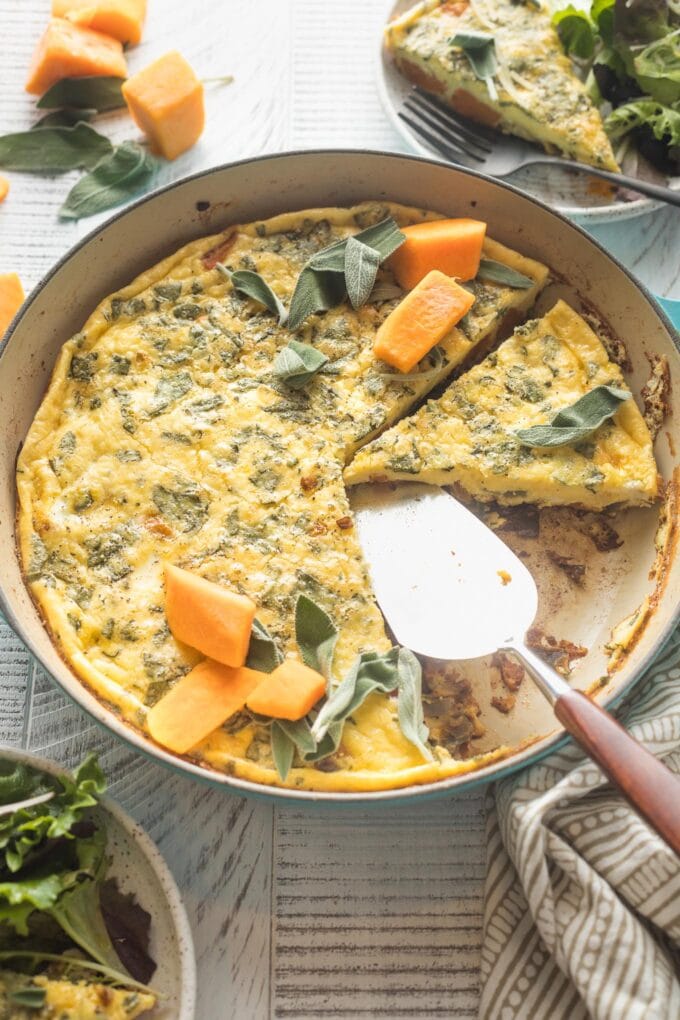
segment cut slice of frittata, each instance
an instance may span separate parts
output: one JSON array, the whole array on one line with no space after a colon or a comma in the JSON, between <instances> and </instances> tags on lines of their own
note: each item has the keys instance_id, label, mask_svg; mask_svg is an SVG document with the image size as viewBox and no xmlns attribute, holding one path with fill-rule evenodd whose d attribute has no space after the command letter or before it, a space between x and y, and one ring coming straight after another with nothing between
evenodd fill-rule
<instances>
[{"instance_id":1,"label":"cut slice of frittata","mask_svg":"<svg viewBox=\"0 0 680 1020\"><path fill-rule=\"evenodd\" d=\"M581 162L614 171L619 170L599 114L563 51L548 10L542 5L524 0L424 0L386 27L386 42L401 72L414 83L439 96L465 116L542 145L546 150L560 153ZM486 41L493 48L497 65L491 77L479 78L464 48L451 41L474 33L479 47ZM470 51L478 69L482 69L478 58L482 50Z\"/></svg>"},{"instance_id":2,"label":"cut slice of frittata","mask_svg":"<svg viewBox=\"0 0 680 1020\"><path fill-rule=\"evenodd\" d=\"M555 448L535 448L524 445L516 436L517 430L547 424L559 412L602 384L629 391L618 366L611 362L601 341L583 319L562 300L543 318L528 322L486 359L454 382L439 400L433 400L362 449L345 471L345 481L351 485L369 481L411 480L440 485L459 484L470 495L483 501L495 500L503 504L580 505L597 511L612 504L638 505L651 503L657 495L657 472L650 433L633 399L624 401L613 417L580 442Z\"/></svg>"}]
</instances>

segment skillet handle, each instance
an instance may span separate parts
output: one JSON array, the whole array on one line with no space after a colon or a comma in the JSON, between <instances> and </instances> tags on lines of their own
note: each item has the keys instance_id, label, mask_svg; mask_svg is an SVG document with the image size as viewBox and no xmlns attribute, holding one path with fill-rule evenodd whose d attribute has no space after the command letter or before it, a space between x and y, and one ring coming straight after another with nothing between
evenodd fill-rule
<instances>
[{"instance_id":1,"label":"skillet handle","mask_svg":"<svg viewBox=\"0 0 680 1020\"><path fill-rule=\"evenodd\" d=\"M557 717L567 731L602 770L638 813L658 834L676 854L680 857L680 778L635 739L606 711L582 692L574 689L555 671L531 650L520 644L513 644L507 646L520 657L541 690L552 704Z\"/></svg>"}]
</instances>

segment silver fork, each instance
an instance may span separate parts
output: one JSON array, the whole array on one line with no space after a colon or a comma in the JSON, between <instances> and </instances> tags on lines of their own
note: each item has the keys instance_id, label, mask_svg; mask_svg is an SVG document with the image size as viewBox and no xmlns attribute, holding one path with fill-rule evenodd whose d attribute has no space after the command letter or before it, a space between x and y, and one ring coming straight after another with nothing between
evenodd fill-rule
<instances>
[{"instance_id":1,"label":"silver fork","mask_svg":"<svg viewBox=\"0 0 680 1020\"><path fill-rule=\"evenodd\" d=\"M420 137L451 162L479 170L496 177L505 177L521 167L534 164L554 164L588 173L618 186L623 186L652 198L680 207L680 192L621 174L597 168L558 156L548 155L524 140L504 134L460 116L442 100L415 86L397 115Z\"/></svg>"}]
</instances>

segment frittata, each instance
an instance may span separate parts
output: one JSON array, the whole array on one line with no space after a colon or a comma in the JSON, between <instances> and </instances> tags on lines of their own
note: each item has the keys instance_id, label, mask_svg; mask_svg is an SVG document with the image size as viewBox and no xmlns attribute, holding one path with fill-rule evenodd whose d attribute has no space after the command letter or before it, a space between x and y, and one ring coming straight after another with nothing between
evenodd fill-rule
<instances>
[{"instance_id":1,"label":"frittata","mask_svg":"<svg viewBox=\"0 0 680 1020\"><path fill-rule=\"evenodd\" d=\"M362 653L385 653L390 646L353 527L343 474L353 483L367 458L354 452L404 415L473 350L478 356L530 309L547 279L547 268L487 239L483 253L504 283L478 277L464 284L476 297L471 311L411 373L401 376L376 359L372 348L377 330L403 296L387 263L381 266L372 293L358 309L341 299L329 309L310 314L294 332L272 313L272 300L288 301L303 268L314 254L390 216L401 226L439 218L433 213L373 202L352 208L304 211L242 226L190 244L105 301L61 351L50 386L18 460L18 540L30 590L63 657L88 686L134 727L147 732L147 713L202 659L199 652L174 638L165 615L164 569L170 563L254 600L258 620L284 654L297 655L294 607L303 594L327 613L339 630L332 675L342 679ZM406 736L395 697L378 689L346 718L339 745L319 762L297 753L285 783L298 788L352 790L394 788L477 768L491 756L462 760L456 746L476 732L474 699L436 663L436 671L425 669L425 706L438 714L423 755L427 730ZM586 326L566 306L558 305L549 318L552 339L532 323L455 386L488 386L500 416L494 435L518 415L517 425L534 422L591 384L622 379ZM263 783L279 784L268 720L241 710L190 751L190 757L206 766ZM277 374L278 357L294 338L329 359L299 388ZM613 475L600 482L602 454L599 439L593 454L579 453L591 474L574 485L594 507L610 499ZM626 492L629 503L654 498L653 461L640 432L638 460ZM257 272L272 290L267 307L236 288L231 273ZM606 431L617 437L625 423L626 454L635 452L632 403ZM493 358L512 381L508 402L499 399ZM539 383L546 389L536 402L520 400L523 382ZM528 485L512 474L513 501L533 498ZM558 479L556 503L574 494ZM427 408L397 428L417 428ZM490 493L503 489L491 463ZM442 724L442 711L456 713L455 726ZM544 501L551 482L543 471Z\"/></svg>"},{"instance_id":2,"label":"frittata","mask_svg":"<svg viewBox=\"0 0 680 1020\"><path fill-rule=\"evenodd\" d=\"M132 1020L152 1009L156 1002L155 996L138 990L113 988L109 985L79 980L58 979L44 975L30 976L12 971L0 971L0 1019L5 1020Z\"/></svg>"},{"instance_id":3,"label":"frittata","mask_svg":"<svg viewBox=\"0 0 680 1020\"><path fill-rule=\"evenodd\" d=\"M461 114L539 144L551 152L557 152L581 162L613 171L619 170L599 114L564 53L547 8L530 0L424 0L386 27L386 42L404 76L429 91L439 95ZM474 69L486 69L479 59L483 49L496 67L493 74L483 78ZM470 47L468 56L464 45L466 38Z\"/></svg>"},{"instance_id":4,"label":"frittata","mask_svg":"<svg viewBox=\"0 0 680 1020\"><path fill-rule=\"evenodd\" d=\"M628 392L620 368L609 359L601 341L581 317L561 300L543 318L525 323L490 356L454 381L440 399L433 400L362 449L345 471L345 480L351 485L366 481L406 479L440 485L458 485L478 500L510 504L529 503L540 506L574 504L597 511L612 504L641 505L653 502L657 495L657 472L650 433L634 400L623 401L616 414L582 442L551 448L534 448L523 444L516 431L547 423L552 416L598 386L610 386Z\"/></svg>"}]
</instances>

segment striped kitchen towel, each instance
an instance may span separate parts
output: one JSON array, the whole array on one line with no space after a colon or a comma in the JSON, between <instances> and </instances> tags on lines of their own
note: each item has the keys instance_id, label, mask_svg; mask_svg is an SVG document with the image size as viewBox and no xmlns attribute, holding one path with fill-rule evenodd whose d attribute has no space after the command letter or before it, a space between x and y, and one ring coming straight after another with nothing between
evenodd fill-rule
<instances>
[{"instance_id":1,"label":"striped kitchen towel","mask_svg":"<svg viewBox=\"0 0 680 1020\"><path fill-rule=\"evenodd\" d=\"M495 785L487 797L487 856L480 1020L677 1020L680 1016L680 861L640 819L575 745L570 745L530 768ZM680 630L676 633L637 688L634 702L619 715L630 731L675 770L680 773Z\"/></svg>"}]
</instances>

